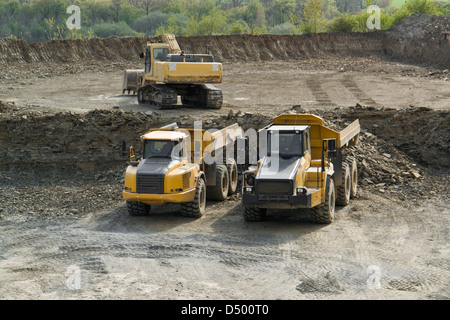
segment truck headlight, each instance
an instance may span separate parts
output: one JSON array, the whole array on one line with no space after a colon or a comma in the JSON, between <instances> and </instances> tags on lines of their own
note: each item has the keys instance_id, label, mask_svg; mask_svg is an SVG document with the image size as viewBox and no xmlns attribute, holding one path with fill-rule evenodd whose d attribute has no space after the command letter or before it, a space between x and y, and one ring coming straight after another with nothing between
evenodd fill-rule
<instances>
[{"instance_id":1,"label":"truck headlight","mask_svg":"<svg viewBox=\"0 0 450 320\"><path fill-rule=\"evenodd\" d=\"M297 194L299 195L303 195L307 193L307 188L303 187L298 187L297 190Z\"/></svg>"},{"instance_id":2,"label":"truck headlight","mask_svg":"<svg viewBox=\"0 0 450 320\"><path fill-rule=\"evenodd\" d=\"M245 186L247 187L244 187L244 192L248 194L252 193L253 187L249 186Z\"/></svg>"}]
</instances>

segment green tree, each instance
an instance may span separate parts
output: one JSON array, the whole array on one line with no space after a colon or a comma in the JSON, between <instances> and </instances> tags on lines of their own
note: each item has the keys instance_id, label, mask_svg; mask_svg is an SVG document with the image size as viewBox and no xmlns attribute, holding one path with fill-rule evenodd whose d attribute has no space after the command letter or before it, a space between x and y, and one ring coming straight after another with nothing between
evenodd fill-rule
<instances>
[{"instance_id":1,"label":"green tree","mask_svg":"<svg viewBox=\"0 0 450 320\"><path fill-rule=\"evenodd\" d=\"M200 35L208 35L219 34L224 33L226 25L226 17L222 14L221 14L220 10L216 8L208 15L204 15L200 21L198 26Z\"/></svg>"},{"instance_id":2,"label":"green tree","mask_svg":"<svg viewBox=\"0 0 450 320\"><path fill-rule=\"evenodd\" d=\"M158 0L129 0L129 3L136 7L145 11L147 16L148 15L149 15L151 8L156 5L157 1Z\"/></svg>"},{"instance_id":3,"label":"green tree","mask_svg":"<svg viewBox=\"0 0 450 320\"><path fill-rule=\"evenodd\" d=\"M227 34L245 34L249 32L249 28L248 24L245 21L241 20L242 21L235 21L229 25L227 30Z\"/></svg>"},{"instance_id":4,"label":"green tree","mask_svg":"<svg viewBox=\"0 0 450 320\"><path fill-rule=\"evenodd\" d=\"M152 11L147 15L137 18L132 24L133 29L139 32L143 33L148 36L154 36L157 29L167 21L169 17L169 15L162 12L158 10L159 11Z\"/></svg>"},{"instance_id":5,"label":"green tree","mask_svg":"<svg viewBox=\"0 0 450 320\"><path fill-rule=\"evenodd\" d=\"M114 11L108 2L104 2L102 1L98 2L90 0L88 1L80 8L82 12L82 25L93 25L98 24L104 22L109 22L113 21L115 15Z\"/></svg>"},{"instance_id":6,"label":"green tree","mask_svg":"<svg viewBox=\"0 0 450 320\"><path fill-rule=\"evenodd\" d=\"M261 27L265 26L266 23L265 18L265 10L263 6L259 0L250 0L249 4L245 7L245 20L248 24L252 26L261 28Z\"/></svg>"},{"instance_id":7,"label":"green tree","mask_svg":"<svg viewBox=\"0 0 450 320\"><path fill-rule=\"evenodd\" d=\"M359 11L362 7L362 1L360 0L335 0L338 11L342 13L355 12Z\"/></svg>"},{"instance_id":8,"label":"green tree","mask_svg":"<svg viewBox=\"0 0 450 320\"><path fill-rule=\"evenodd\" d=\"M208 16L212 14L214 10L221 10L219 6L218 7L215 0L191 0L187 6L186 7L186 13L189 17L193 17L199 20L204 16Z\"/></svg>"},{"instance_id":9,"label":"green tree","mask_svg":"<svg viewBox=\"0 0 450 320\"><path fill-rule=\"evenodd\" d=\"M181 34L183 29L184 29L188 22L188 17L184 15L180 14L171 14L167 20L158 27L155 34L157 35L161 35L165 33L168 33L177 35Z\"/></svg>"},{"instance_id":10,"label":"green tree","mask_svg":"<svg viewBox=\"0 0 450 320\"><path fill-rule=\"evenodd\" d=\"M199 23L197 19L193 17L191 17L184 28L183 27L182 34L185 36L195 36L199 34Z\"/></svg>"},{"instance_id":11,"label":"green tree","mask_svg":"<svg viewBox=\"0 0 450 320\"><path fill-rule=\"evenodd\" d=\"M130 4L131 3L124 2L119 9L118 16L118 21L124 21L129 25L130 25L138 18L145 15L146 14L144 10L140 8L138 8Z\"/></svg>"},{"instance_id":12,"label":"green tree","mask_svg":"<svg viewBox=\"0 0 450 320\"><path fill-rule=\"evenodd\" d=\"M273 26L275 25L282 24L289 21L291 15L296 9L296 4L294 0L274 0L272 4L268 10L268 16L269 25Z\"/></svg>"},{"instance_id":13,"label":"green tree","mask_svg":"<svg viewBox=\"0 0 450 320\"><path fill-rule=\"evenodd\" d=\"M316 33L322 31L324 24L324 13L322 0L308 0L305 4L303 15L302 31L306 33Z\"/></svg>"},{"instance_id":14,"label":"green tree","mask_svg":"<svg viewBox=\"0 0 450 320\"><path fill-rule=\"evenodd\" d=\"M113 17L113 21L117 23L118 21L119 23L119 11L121 10L122 4L122 0L112 0L112 2L111 6L114 14Z\"/></svg>"}]
</instances>

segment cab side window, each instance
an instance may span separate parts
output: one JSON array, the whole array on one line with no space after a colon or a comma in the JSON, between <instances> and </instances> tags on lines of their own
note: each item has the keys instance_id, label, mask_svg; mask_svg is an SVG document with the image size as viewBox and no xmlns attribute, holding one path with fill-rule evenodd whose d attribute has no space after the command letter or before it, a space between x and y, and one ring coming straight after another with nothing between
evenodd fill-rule
<instances>
[{"instance_id":1,"label":"cab side window","mask_svg":"<svg viewBox=\"0 0 450 320\"><path fill-rule=\"evenodd\" d=\"M149 47L146 48L145 57L145 73L150 73L151 69L151 51Z\"/></svg>"},{"instance_id":2,"label":"cab side window","mask_svg":"<svg viewBox=\"0 0 450 320\"><path fill-rule=\"evenodd\" d=\"M310 147L309 132L310 131L305 131L304 136L303 143L303 147L304 153L308 152L311 153Z\"/></svg>"}]
</instances>

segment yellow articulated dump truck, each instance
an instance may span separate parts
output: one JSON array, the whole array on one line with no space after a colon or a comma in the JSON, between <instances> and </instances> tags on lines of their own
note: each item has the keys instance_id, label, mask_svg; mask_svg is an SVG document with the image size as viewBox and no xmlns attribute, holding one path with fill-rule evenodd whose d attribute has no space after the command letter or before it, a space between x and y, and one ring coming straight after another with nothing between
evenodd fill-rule
<instances>
[{"instance_id":1,"label":"yellow articulated dump truck","mask_svg":"<svg viewBox=\"0 0 450 320\"><path fill-rule=\"evenodd\" d=\"M173 34L162 35L163 43L148 43L140 57L144 59L144 69L132 70L125 70L123 88L123 93L132 91L136 93L139 104L148 104L161 109L173 108L177 105L179 95L182 104L202 108L221 109L223 100L222 91L212 84L222 83L222 64L214 61L213 54L190 54L182 52Z\"/></svg>"},{"instance_id":2,"label":"yellow articulated dump truck","mask_svg":"<svg viewBox=\"0 0 450 320\"><path fill-rule=\"evenodd\" d=\"M356 161L349 152L349 148L357 143L360 130L359 120L355 121L342 131L338 132L325 126L322 118L309 114L289 114L276 117L272 124L260 130L259 148L264 157L257 161L257 165L250 166L248 170L243 173L242 196L242 202L244 209L244 217L246 221L262 221L265 217L268 208L282 209L311 208L311 218L318 223L331 223L335 217L335 204L344 206L348 204L351 198L356 196L357 188L357 168Z\"/></svg>"},{"instance_id":3,"label":"yellow articulated dump truck","mask_svg":"<svg viewBox=\"0 0 450 320\"><path fill-rule=\"evenodd\" d=\"M177 124L173 123L164 127L151 129L141 137L142 147L142 156L138 161L131 146L130 151L130 163L126 170L123 194L123 198L127 203L129 215L148 215L152 205L161 205L167 203L181 203L182 215L190 217L201 217L205 211L206 199L217 200L223 200L236 191L238 182L238 172L236 157L235 145L237 138L242 137L242 128L236 124L215 131L205 130L197 126L185 129L178 128Z\"/></svg>"}]
</instances>

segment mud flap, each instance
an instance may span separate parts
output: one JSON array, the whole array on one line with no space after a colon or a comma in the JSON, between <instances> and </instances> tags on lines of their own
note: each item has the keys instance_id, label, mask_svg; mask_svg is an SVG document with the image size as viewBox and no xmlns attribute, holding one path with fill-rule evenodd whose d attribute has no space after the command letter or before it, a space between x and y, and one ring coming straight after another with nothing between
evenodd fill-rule
<instances>
[{"instance_id":1,"label":"mud flap","mask_svg":"<svg viewBox=\"0 0 450 320\"><path fill-rule=\"evenodd\" d=\"M339 149L336 153L336 156L331 158L331 161L333 165L334 173L334 180L335 186L336 188L341 185L343 172L342 165L343 158L342 153L343 152Z\"/></svg>"},{"instance_id":2,"label":"mud flap","mask_svg":"<svg viewBox=\"0 0 450 320\"><path fill-rule=\"evenodd\" d=\"M207 178L206 181L206 185L209 186L215 186L216 184L216 164L215 162L212 164L205 164L205 173Z\"/></svg>"}]
</instances>

